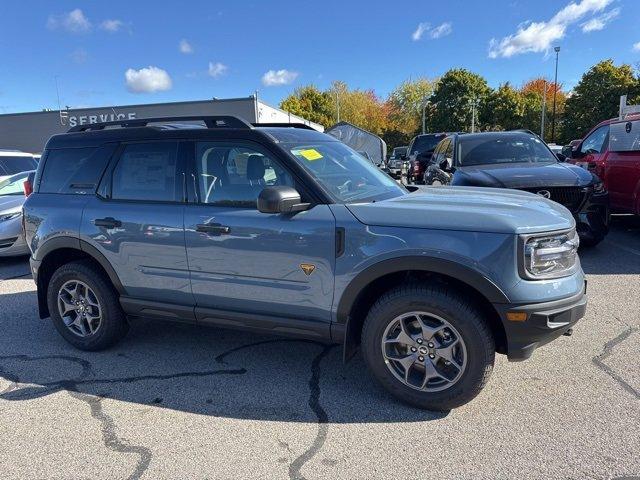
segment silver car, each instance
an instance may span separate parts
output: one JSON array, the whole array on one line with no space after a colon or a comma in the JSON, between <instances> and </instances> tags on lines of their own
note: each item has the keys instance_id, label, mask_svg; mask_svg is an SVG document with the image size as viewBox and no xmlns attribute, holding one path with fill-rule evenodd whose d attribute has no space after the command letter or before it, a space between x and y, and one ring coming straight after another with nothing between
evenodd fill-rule
<instances>
[{"instance_id":1,"label":"silver car","mask_svg":"<svg viewBox=\"0 0 640 480\"><path fill-rule=\"evenodd\" d=\"M29 254L29 250L25 240L22 225L22 206L26 199L24 187L24 183L33 171L28 171L16 174L0 181L0 257L17 256Z\"/></svg>"}]
</instances>

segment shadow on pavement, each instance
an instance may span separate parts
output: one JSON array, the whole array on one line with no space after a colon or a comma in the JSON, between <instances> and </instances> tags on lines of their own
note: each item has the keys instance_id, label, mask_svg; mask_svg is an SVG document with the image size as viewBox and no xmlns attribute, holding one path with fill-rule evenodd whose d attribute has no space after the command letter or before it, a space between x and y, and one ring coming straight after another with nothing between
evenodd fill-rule
<instances>
[{"instance_id":1,"label":"shadow on pavement","mask_svg":"<svg viewBox=\"0 0 640 480\"><path fill-rule=\"evenodd\" d=\"M640 274L640 216L626 215L614 215L611 220L610 233L598 246L590 248L581 248L579 253L583 269L587 275L605 275L610 274L633 275Z\"/></svg>"},{"instance_id":2,"label":"shadow on pavement","mask_svg":"<svg viewBox=\"0 0 640 480\"><path fill-rule=\"evenodd\" d=\"M322 423L417 422L441 418L447 415L413 409L401 404L376 385L359 356L344 366L340 347L301 340L259 336L253 334L195 326L159 323L145 320L135 322L125 340L111 350L92 353L75 350L64 342L48 320L38 320L35 308L35 292L0 295L0 304L8 307L2 317L3 336L0 340L0 376L12 383L0 391L0 399L13 402L26 401L63 391L130 402L152 408L164 408L211 416L244 419Z\"/></svg>"}]
</instances>

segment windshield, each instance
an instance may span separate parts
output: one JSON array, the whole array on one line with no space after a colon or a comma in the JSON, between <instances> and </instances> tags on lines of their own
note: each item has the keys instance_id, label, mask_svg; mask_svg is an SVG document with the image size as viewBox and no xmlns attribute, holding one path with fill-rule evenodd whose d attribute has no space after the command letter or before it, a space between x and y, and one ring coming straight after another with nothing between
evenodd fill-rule
<instances>
[{"instance_id":1,"label":"windshield","mask_svg":"<svg viewBox=\"0 0 640 480\"><path fill-rule=\"evenodd\" d=\"M407 147L397 147L393 150L391 158L399 158L406 154L407 150Z\"/></svg>"},{"instance_id":2,"label":"windshield","mask_svg":"<svg viewBox=\"0 0 640 480\"><path fill-rule=\"evenodd\" d=\"M12 177L6 179L0 182L0 196L7 195L24 195L24 190L23 183L27 180L28 176L28 171L23 175L16 175Z\"/></svg>"},{"instance_id":3,"label":"windshield","mask_svg":"<svg viewBox=\"0 0 640 480\"><path fill-rule=\"evenodd\" d=\"M534 136L519 135L515 136L495 136L491 135L487 136L479 135L472 138L461 137L458 146L458 156L460 166L467 166L493 164L522 163L543 163L556 162L556 158L540 139Z\"/></svg>"},{"instance_id":4,"label":"windshield","mask_svg":"<svg viewBox=\"0 0 640 480\"><path fill-rule=\"evenodd\" d=\"M317 142L308 144L296 143L288 143L282 144L296 159L338 202L345 203L372 201L395 197L405 194L406 190L390 177L376 167L362 156L341 142Z\"/></svg>"},{"instance_id":5,"label":"windshield","mask_svg":"<svg viewBox=\"0 0 640 480\"><path fill-rule=\"evenodd\" d=\"M436 146L439 142L445 135L427 135L423 136L417 136L411 146L411 150L410 154L420 153L434 150Z\"/></svg>"},{"instance_id":6,"label":"windshield","mask_svg":"<svg viewBox=\"0 0 640 480\"><path fill-rule=\"evenodd\" d=\"M24 171L28 171L37 168L37 163L32 156L4 156L0 156L0 175L13 175Z\"/></svg>"}]
</instances>

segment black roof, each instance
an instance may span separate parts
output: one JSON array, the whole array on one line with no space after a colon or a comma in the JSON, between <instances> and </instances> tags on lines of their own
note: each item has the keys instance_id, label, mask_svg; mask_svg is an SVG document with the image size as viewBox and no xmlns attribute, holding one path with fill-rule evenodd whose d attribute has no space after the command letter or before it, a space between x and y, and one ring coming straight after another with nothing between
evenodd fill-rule
<instances>
[{"instance_id":1,"label":"black roof","mask_svg":"<svg viewBox=\"0 0 640 480\"><path fill-rule=\"evenodd\" d=\"M527 130L514 130L510 131L499 131L487 132L469 133L457 134L457 138L461 141L471 141L481 139L485 139L492 140L490 139L509 138L528 138L532 136L537 137L537 134Z\"/></svg>"},{"instance_id":2,"label":"black roof","mask_svg":"<svg viewBox=\"0 0 640 480\"><path fill-rule=\"evenodd\" d=\"M143 139L148 140L173 139L198 140L225 139L232 134L234 138L248 140L260 136L274 142L302 142L337 141L332 137L317 131L307 125L293 123L289 124L277 123L258 124L252 125L237 117L228 116L206 117L170 117L127 120L75 126L66 133L52 136L48 142L46 148L92 147L111 142L132 141Z\"/></svg>"}]
</instances>

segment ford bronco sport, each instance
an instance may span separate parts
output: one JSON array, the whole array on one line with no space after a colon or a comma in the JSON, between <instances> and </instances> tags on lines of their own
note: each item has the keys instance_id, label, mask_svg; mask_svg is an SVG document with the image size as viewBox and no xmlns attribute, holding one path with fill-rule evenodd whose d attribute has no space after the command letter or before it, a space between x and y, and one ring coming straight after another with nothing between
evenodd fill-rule
<instances>
[{"instance_id":1,"label":"ford bronco sport","mask_svg":"<svg viewBox=\"0 0 640 480\"><path fill-rule=\"evenodd\" d=\"M126 335L129 318L144 317L291 335L342 344L345 358L350 358L359 344L372 375L395 396L418 407L445 411L474 399L488 380L497 351L512 360L526 360L537 347L570 331L586 309L585 280L576 252L578 245L574 219L566 208L532 193L486 188L423 187L411 193L338 140L302 125L250 125L235 117L186 117L140 120L78 126L49 140L35 177L34 191L24 205L24 221L41 318L50 317L62 337L77 348L94 351L110 346Z\"/></svg>"}]
</instances>

